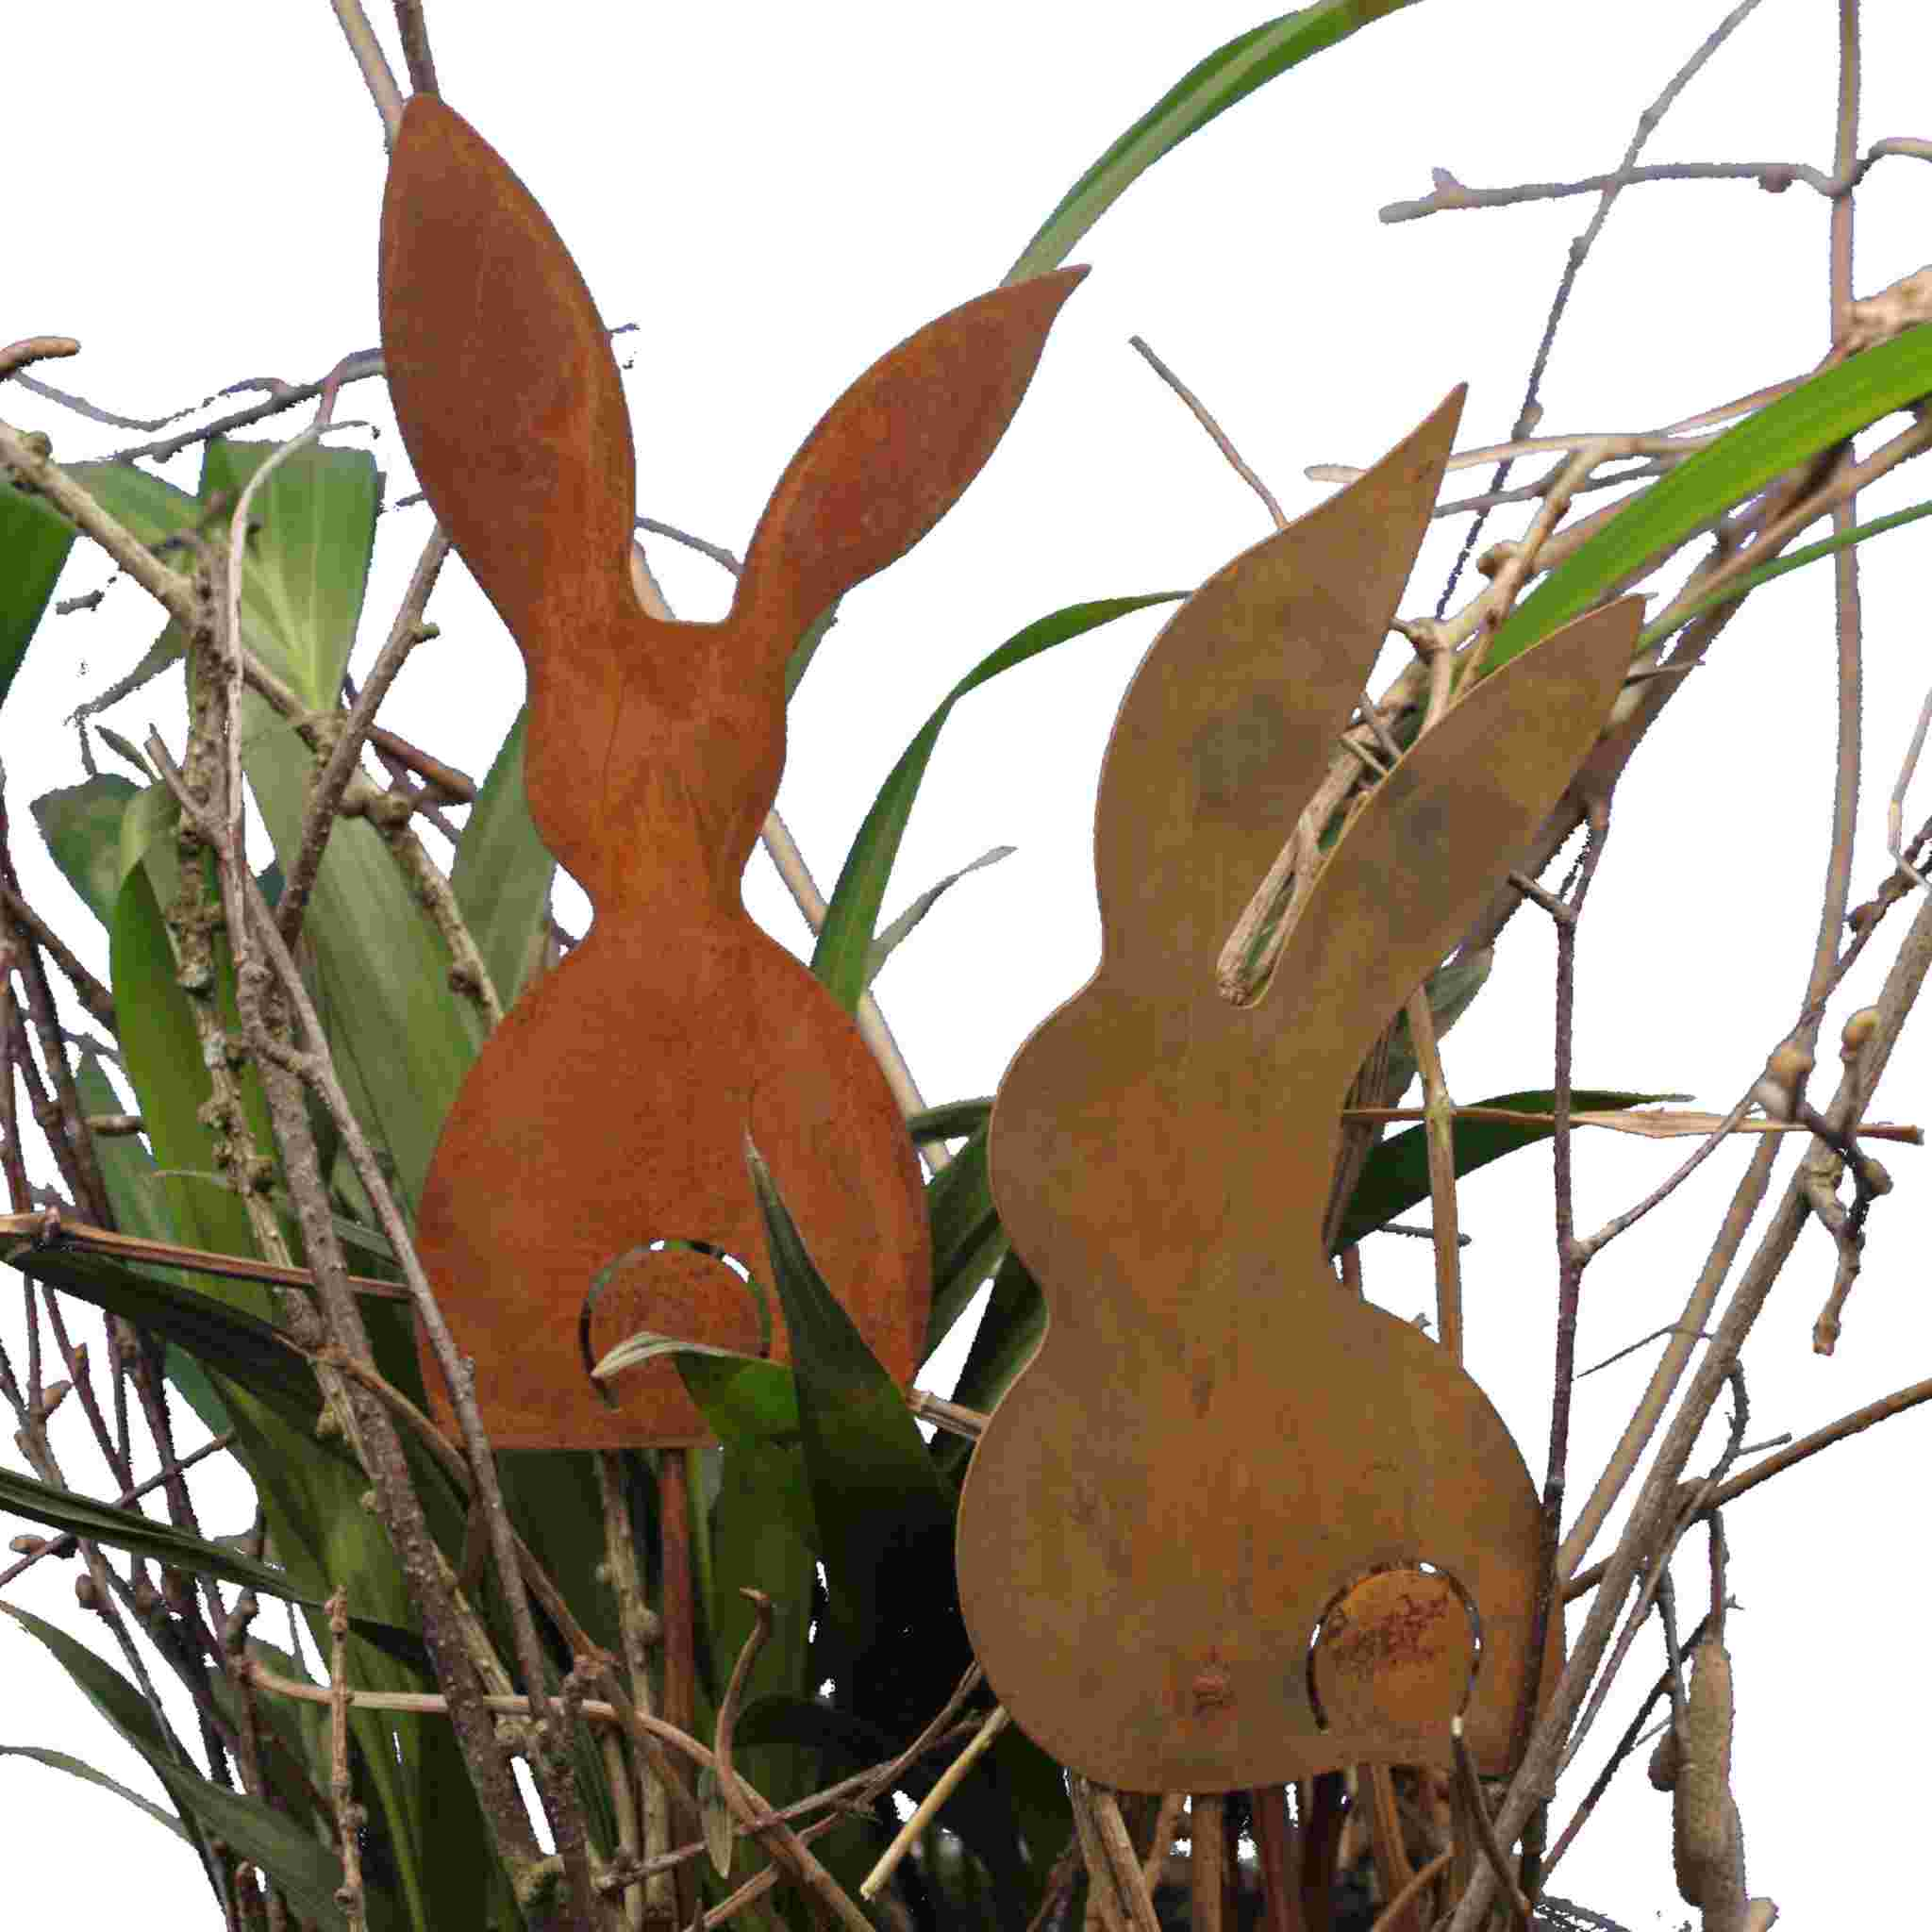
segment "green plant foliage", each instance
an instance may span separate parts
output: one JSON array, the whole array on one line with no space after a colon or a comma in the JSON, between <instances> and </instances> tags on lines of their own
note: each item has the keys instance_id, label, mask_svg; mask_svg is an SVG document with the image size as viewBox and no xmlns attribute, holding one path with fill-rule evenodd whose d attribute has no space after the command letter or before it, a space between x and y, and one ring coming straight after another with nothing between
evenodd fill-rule
<instances>
[{"instance_id":1,"label":"green plant foliage","mask_svg":"<svg viewBox=\"0 0 1932 1932\"><path fill-rule=\"evenodd\" d=\"M311 709L329 711L337 705L364 596L382 484L373 457L363 451L310 445L280 462L251 498L241 602L243 633L252 647ZM198 495L204 506L233 505L279 443L216 440L207 445Z\"/></svg>"},{"instance_id":2,"label":"green plant foliage","mask_svg":"<svg viewBox=\"0 0 1932 1932\"><path fill-rule=\"evenodd\" d=\"M0 488L0 702L4 702L58 581L74 541L75 530L50 508L15 489Z\"/></svg>"},{"instance_id":3,"label":"green plant foliage","mask_svg":"<svg viewBox=\"0 0 1932 1932\"><path fill-rule=\"evenodd\" d=\"M334 1895L342 1883L341 1861L315 1836L258 1800L215 1784L195 1772L159 1728L139 1693L121 1675L64 1632L18 1607L0 1601L0 1608L44 1644L123 1738L148 1761L185 1818L192 1817L209 1837L224 1840L242 1857L261 1867L319 1932L347 1932L347 1920Z\"/></svg>"},{"instance_id":4,"label":"green plant foliage","mask_svg":"<svg viewBox=\"0 0 1932 1932\"><path fill-rule=\"evenodd\" d=\"M507 735L471 809L451 868L451 888L486 965L502 1008L507 1011L542 961L546 937L545 926L556 863L537 832L525 791L525 708Z\"/></svg>"},{"instance_id":5,"label":"green plant foliage","mask_svg":"<svg viewBox=\"0 0 1932 1932\"><path fill-rule=\"evenodd\" d=\"M1663 553L1783 475L1932 391L1932 325L1922 325L1824 371L1747 418L1642 491L1549 575L1500 626L1482 662L1483 675L1493 672L1621 586L1635 579Z\"/></svg>"},{"instance_id":6,"label":"green plant foliage","mask_svg":"<svg viewBox=\"0 0 1932 1932\"><path fill-rule=\"evenodd\" d=\"M1333 1251L1338 1253L1430 1198L1425 1124L1419 1124L1385 1140L1369 1156L1338 1233ZM1455 1119L1451 1124L1455 1172L1458 1179L1512 1152L1552 1138L1555 1123L1535 1125L1476 1119ZM1571 1099L1575 1111L1621 1110L1676 1096L1607 1090L1575 1089ZM1501 1094L1473 1105L1526 1113L1551 1114L1556 1101L1548 1090Z\"/></svg>"},{"instance_id":7,"label":"green plant foliage","mask_svg":"<svg viewBox=\"0 0 1932 1932\"><path fill-rule=\"evenodd\" d=\"M818 937L811 970L849 1011L856 1009L868 979L879 911L906 826L939 735L958 700L984 682L1042 652L1140 608L1179 599L1185 591L1094 601L1064 608L1024 628L991 653L952 689L908 747L882 786L849 851Z\"/></svg>"},{"instance_id":8,"label":"green plant foliage","mask_svg":"<svg viewBox=\"0 0 1932 1932\"><path fill-rule=\"evenodd\" d=\"M1008 1249L996 1271L988 1306L957 1382L952 1399L964 1406L990 1413L1037 1351L1045 1331L1047 1316L1042 1295L1018 1256ZM939 1435L931 1445L935 1460L956 1480L962 1479L972 1446L960 1437Z\"/></svg>"},{"instance_id":9,"label":"green plant foliage","mask_svg":"<svg viewBox=\"0 0 1932 1932\"><path fill-rule=\"evenodd\" d=\"M21 1247L6 1257L17 1271L120 1316L192 1356L197 1363L240 1385L295 1428L312 1431L320 1409L320 1394L311 1370L271 1323L245 1309L208 1295L145 1264L133 1265L75 1250ZM203 1283L218 1278L199 1274L191 1278ZM224 1403L224 1427L233 1425Z\"/></svg>"},{"instance_id":10,"label":"green plant foliage","mask_svg":"<svg viewBox=\"0 0 1932 1932\"><path fill-rule=\"evenodd\" d=\"M934 1291L924 1355L928 1357L941 1345L1006 1252L1007 1242L992 1199L987 1162L987 1127L983 1124L926 1188L933 1262Z\"/></svg>"},{"instance_id":11,"label":"green plant foliage","mask_svg":"<svg viewBox=\"0 0 1932 1932\"><path fill-rule=\"evenodd\" d=\"M256 1590L291 1601L319 1607L325 1599L296 1589L283 1571L242 1557L221 1546L135 1511L107 1505L10 1471L0 1470L0 1503L9 1511L53 1527L150 1557L157 1562Z\"/></svg>"},{"instance_id":12,"label":"green plant foliage","mask_svg":"<svg viewBox=\"0 0 1932 1932\"><path fill-rule=\"evenodd\" d=\"M1692 603L1668 624L1648 625L1640 635L1637 648L1640 653L1661 643L1674 631L1707 611L1735 601L1764 583L1882 534L1905 526L1932 514L1932 502L1926 502L1860 524L1842 533L1796 549L1739 577L1735 582Z\"/></svg>"},{"instance_id":13,"label":"green plant foliage","mask_svg":"<svg viewBox=\"0 0 1932 1932\"><path fill-rule=\"evenodd\" d=\"M13 1756L29 1758L110 1790L145 1812L185 1841L189 1835L178 1820L145 1797L69 1754L44 1747L0 1745L0 1757Z\"/></svg>"},{"instance_id":14,"label":"green plant foliage","mask_svg":"<svg viewBox=\"0 0 1932 1932\"><path fill-rule=\"evenodd\" d=\"M1267 82L1368 25L1415 0L1318 0L1318 4L1279 17L1236 37L1204 58L1108 148L1063 197L1006 275L1007 284L1027 279L1060 266L1077 242L1137 178L1180 142Z\"/></svg>"}]
</instances>

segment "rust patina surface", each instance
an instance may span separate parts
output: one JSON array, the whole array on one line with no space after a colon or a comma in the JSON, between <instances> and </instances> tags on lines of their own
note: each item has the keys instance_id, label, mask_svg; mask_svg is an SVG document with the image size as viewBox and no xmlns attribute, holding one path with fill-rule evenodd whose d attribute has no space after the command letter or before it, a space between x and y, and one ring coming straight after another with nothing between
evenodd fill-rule
<instances>
[{"instance_id":1,"label":"rust patina surface","mask_svg":"<svg viewBox=\"0 0 1932 1932\"><path fill-rule=\"evenodd\" d=\"M1641 614L1635 598L1576 623L1469 691L1382 780L1328 855L1261 998L1238 1008L1216 991L1219 951L1295 823L1363 689L1427 524L1459 410L1458 391L1374 470L1210 578L1167 624L1124 698L1103 768L1094 835L1104 956L1091 980L1024 1041L1000 1086L991 1129L991 1187L1007 1232L1047 1300L1049 1330L978 1441L961 1504L957 1555L965 1620L989 1680L1016 1721L1059 1761L1118 1788L1209 1792L1280 1783L1360 1762L1446 1763L1458 1709L1478 1763L1498 1771L1525 1677L1539 1542L1539 1498L1516 1446L1478 1384L1429 1336L1342 1290L1320 1236L1347 1087L1372 1042L1515 860L1598 735L1630 659Z\"/></svg>"},{"instance_id":2,"label":"rust patina surface","mask_svg":"<svg viewBox=\"0 0 1932 1932\"><path fill-rule=\"evenodd\" d=\"M785 748L785 664L806 628L846 590L889 564L929 530L981 468L1018 407L1058 309L1084 271L1067 270L979 297L924 328L863 375L818 425L786 471L758 524L729 615L717 624L658 622L631 588L634 454L618 372L589 291L546 215L499 156L447 106L421 96L408 103L391 158L381 234L381 324L387 369L404 441L434 511L523 650L529 679L526 793L542 840L591 896L596 917L585 942L527 990L483 1049L446 1124L420 1205L417 1240L499 1448L577 1448L693 1442L708 1433L671 1365L658 1360L624 1375L613 1412L589 1384L578 1352L577 1315L595 1274L625 1252L662 1239L709 1242L771 1282L770 1256L742 1158L747 1128L773 1173L821 1272L891 1374L910 1378L931 1296L927 1222L915 1151L884 1077L843 1008L743 911L741 875L778 787ZM650 1253L620 1271L596 1307L596 1351L641 1328L755 1351L757 1310L737 1277L700 1252ZM425 1353L425 1375L447 1426L440 1373Z\"/></svg>"}]
</instances>

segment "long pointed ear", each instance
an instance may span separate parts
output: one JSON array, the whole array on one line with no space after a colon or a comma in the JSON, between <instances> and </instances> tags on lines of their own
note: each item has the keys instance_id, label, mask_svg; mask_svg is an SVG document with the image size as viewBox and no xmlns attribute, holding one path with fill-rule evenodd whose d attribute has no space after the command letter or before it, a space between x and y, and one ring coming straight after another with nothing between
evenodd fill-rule
<instances>
[{"instance_id":1,"label":"long pointed ear","mask_svg":"<svg viewBox=\"0 0 1932 1932\"><path fill-rule=\"evenodd\" d=\"M780 664L806 627L843 592L899 558L933 527L980 470L1004 434L1028 385L1058 310L1087 271L1077 266L991 291L930 323L879 360L852 385L821 420L783 474L752 539L732 614L766 638Z\"/></svg>"},{"instance_id":2,"label":"long pointed ear","mask_svg":"<svg viewBox=\"0 0 1932 1932\"><path fill-rule=\"evenodd\" d=\"M1374 1037L1450 947L1567 788L1604 725L1635 651L1643 602L1633 595L1578 619L1478 684L1406 753L1368 798L1318 874L1255 1011L1280 1072L1308 1102L1331 1115Z\"/></svg>"},{"instance_id":3,"label":"long pointed ear","mask_svg":"<svg viewBox=\"0 0 1932 1932\"><path fill-rule=\"evenodd\" d=\"M1193 960L1206 985L1222 944L1294 825L1362 692L1427 529L1466 392L1462 386L1370 470L1288 526L1233 559L1192 594L1157 638L1123 699L1102 767L1095 824L1095 865L1107 954L1115 972L1151 951L1153 970L1175 952Z\"/></svg>"},{"instance_id":4,"label":"long pointed ear","mask_svg":"<svg viewBox=\"0 0 1932 1932\"><path fill-rule=\"evenodd\" d=\"M385 363L404 441L426 496L467 564L526 651L540 635L539 613L568 636L587 599L627 594L635 468L625 401L605 331L584 280L546 215L504 160L462 118L435 98L419 94L408 104L391 156L381 222L380 313Z\"/></svg>"}]
</instances>

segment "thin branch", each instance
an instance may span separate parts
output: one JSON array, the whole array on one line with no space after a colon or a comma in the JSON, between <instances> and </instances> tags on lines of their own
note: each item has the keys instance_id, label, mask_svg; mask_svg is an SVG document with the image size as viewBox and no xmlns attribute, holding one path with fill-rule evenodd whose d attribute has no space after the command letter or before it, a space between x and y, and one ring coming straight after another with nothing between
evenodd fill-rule
<instances>
[{"instance_id":1,"label":"thin branch","mask_svg":"<svg viewBox=\"0 0 1932 1932\"><path fill-rule=\"evenodd\" d=\"M431 52L422 0L394 0L394 9L412 92L435 95L441 92Z\"/></svg>"},{"instance_id":2,"label":"thin branch","mask_svg":"<svg viewBox=\"0 0 1932 1932\"><path fill-rule=\"evenodd\" d=\"M1583 265L1602 231L1620 191L1621 183L1606 188L1588 227L1572 241L1558 285L1547 315L1517 416L1514 436L1526 439L1541 419L1541 391L1557 335ZM1620 164L1620 173L1634 167L1644 145L1683 90L1760 1L1743 0L1716 27L1641 115ZM1488 509L1487 503L1479 511L1466 536L1434 613L1441 620L1479 539ZM1491 497L1499 496L1505 490L1511 463L1505 455L1491 481Z\"/></svg>"},{"instance_id":3,"label":"thin branch","mask_svg":"<svg viewBox=\"0 0 1932 1932\"><path fill-rule=\"evenodd\" d=\"M76 340L60 336L47 335L22 339L0 348L0 382L6 381L38 361L71 357L79 353L81 345Z\"/></svg>"},{"instance_id":4,"label":"thin branch","mask_svg":"<svg viewBox=\"0 0 1932 1932\"><path fill-rule=\"evenodd\" d=\"M1475 1768L1463 1736L1462 1717L1458 1714L1451 1720L1451 1740L1457 1785L1491 1874L1503 1890L1507 1906L1524 1932L1530 1927L1530 1907L1518 1889L1495 1822L1491 1819Z\"/></svg>"},{"instance_id":5,"label":"thin branch","mask_svg":"<svg viewBox=\"0 0 1932 1932\"><path fill-rule=\"evenodd\" d=\"M1237 474L1258 495L1277 530L1285 528L1288 522L1278 502L1256 472L1243 460L1224 430L1204 405L1138 333L1129 338L1130 344L1188 408Z\"/></svg>"},{"instance_id":6,"label":"thin branch","mask_svg":"<svg viewBox=\"0 0 1932 1932\"><path fill-rule=\"evenodd\" d=\"M877 1896L912 1847L984 1753L991 1746L1010 1720L1004 1707L996 1705L966 1748L936 1781L928 1793L914 1809L858 1887L860 1899L869 1902Z\"/></svg>"},{"instance_id":7,"label":"thin branch","mask_svg":"<svg viewBox=\"0 0 1932 1932\"><path fill-rule=\"evenodd\" d=\"M384 125L386 148L393 145L405 105L393 74L359 0L332 0L334 10Z\"/></svg>"},{"instance_id":8,"label":"thin branch","mask_svg":"<svg viewBox=\"0 0 1932 1932\"><path fill-rule=\"evenodd\" d=\"M1531 1810L1543 1802L1630 1588L1655 1541L1672 1523L1677 1481L1735 1358L1790 1253L1808 1210L1795 1180L1788 1188L1719 1324L1656 1457L1560 1679L1533 1734L1497 1824L1505 1840L1520 1833ZM1840 1125L1852 1117L1881 1073L1932 966L1932 898L1923 905L1880 991L1877 1021L1856 1071L1841 1082L1826 1116ZM1449 1932L1476 1932L1494 1899L1493 1885L1479 1868L1450 1922ZM1769 1153L1775 1143L1766 1141L1759 1151ZM1733 1208L1743 1206L1744 1190Z\"/></svg>"},{"instance_id":9,"label":"thin branch","mask_svg":"<svg viewBox=\"0 0 1932 1932\"><path fill-rule=\"evenodd\" d=\"M108 991L92 974L74 953L17 892L0 885L0 900L9 917L26 929L38 945L49 955L70 983L82 1008L109 1033L118 1033L114 1003Z\"/></svg>"},{"instance_id":10,"label":"thin branch","mask_svg":"<svg viewBox=\"0 0 1932 1932\"><path fill-rule=\"evenodd\" d=\"M423 640L423 612L452 545L440 525L434 527L419 558L387 639L365 684L336 731L334 744L312 784L296 852L275 911L285 941L294 943L335 813L355 773L361 747L373 726L376 711L411 650Z\"/></svg>"},{"instance_id":11,"label":"thin branch","mask_svg":"<svg viewBox=\"0 0 1932 1932\"><path fill-rule=\"evenodd\" d=\"M1894 137L1876 142L1843 175L1829 175L1804 163L1780 161L1728 163L1684 162L1632 168L1566 183L1529 183L1500 189L1470 189L1442 168L1431 170L1436 192L1421 199L1389 204L1379 210L1378 219L1389 225L1449 210L1514 206L1655 182L1707 180L1752 180L1769 192L1779 194L1794 185L1805 185L1835 202L1850 194L1878 159L1894 156L1932 160L1932 141Z\"/></svg>"}]
</instances>

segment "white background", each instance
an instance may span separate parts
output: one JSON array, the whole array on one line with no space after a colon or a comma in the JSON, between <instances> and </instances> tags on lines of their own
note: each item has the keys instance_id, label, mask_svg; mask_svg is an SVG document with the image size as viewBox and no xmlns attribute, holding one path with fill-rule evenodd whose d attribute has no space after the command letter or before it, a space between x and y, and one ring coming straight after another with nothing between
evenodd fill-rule
<instances>
[{"instance_id":1,"label":"white background","mask_svg":"<svg viewBox=\"0 0 1932 1932\"><path fill-rule=\"evenodd\" d=\"M1474 186L1578 177L1614 167L1641 110L1724 10L1715 0L1586 9L1431 0L1265 88L1145 175L1074 252L1095 271L1065 310L1014 429L956 511L905 563L852 596L794 703L781 806L825 891L881 779L956 677L1027 622L1074 600L1191 586L1267 530L1264 511L1125 342L1140 331L1202 395L1292 513L1320 499L1305 463L1370 460L1466 378L1465 445L1507 436L1582 199L1382 227L1378 207L1425 193L1436 163ZM1252 0L1129 11L1092 3L649 8L558 0L541 8L430 7L444 93L508 156L566 237L621 340L639 450L640 508L740 551L788 455L842 386L890 343L999 278L1068 185L1197 58L1266 16ZM85 356L40 373L125 413L155 416L250 375L306 380L376 340L375 243L384 162L376 118L326 6L36 7L8 25L7 270L0 336L74 334ZM1690 1092L1721 1110L1746 1088L1800 1004L1826 847L1833 684L1829 571L1814 568L1768 590L1670 708L1630 771L1583 941L1578 1082ZM1894 1920L1923 1814L1916 1750L1927 1713L1917 1478L1932 1423L1919 1412L1781 1477L1733 1510L1738 1781L1753 1882L1798 1926ZM1118 698L1162 611L1080 639L972 696L947 726L907 838L885 912L997 842L1019 854L957 887L887 968L876 989L929 1103L990 1091L1024 1031L1086 978L1098 954L1089 839L1098 765ZM1652 427L1810 365L1825 343L1826 204L1807 190L1677 183L1628 192L1587 268L1545 385L1546 430ZM1901 1188L1874 1213L1866 1271L1835 1360L1808 1347L1832 1257L1812 1229L1747 1350L1755 1438L1815 1426L1926 1372L1924 1155L1886 1151ZM34 1923L217 1924L192 1856L105 1793L17 1758L0 1761L0 1852ZM1469 1357L1541 1474L1553 1322L1548 1156L1524 1154L1466 1186ZM1831 160L1836 8L1769 0L1668 119L1644 158ZM29 896L105 970L105 943L45 860L25 805L80 774L74 738L53 723L132 665L159 622L125 583L98 613L48 623L0 721L14 849ZM443 635L411 660L384 719L480 778L521 698L520 658L456 565L431 607ZM1884 876L1884 807L1926 678L1917 529L1866 551L1868 763L1854 903ZM1674 1318L1747 1151L1740 1143L1590 1271L1580 1356L1591 1363ZM1457 1099L1548 1083L1551 943L1545 921L1524 915L1446 1058ZM1670 1881L1667 1804L1629 1767L1553 1888L1636 1927L1688 1919ZM145 1790L153 1782L25 1636L0 1631L0 1741L70 1747ZM1869 8L1864 139L1920 133L1925 44L1915 8ZM1890 160L1860 193L1857 287L1867 294L1922 264L1924 171ZM1647 1189L1684 1150L1598 1134L1579 1139L1579 1224L1588 1229ZM1572 1497L1584 1491L1654 1358L1648 1350L1580 1387ZM422 508L385 519L359 666L379 637L427 526ZM1366 1251L1371 1293L1406 1317L1432 1304L1423 1245L1382 1240ZM135 441L8 390L0 410L77 458ZM680 615L720 614L729 591L716 568L658 542L651 554ZM1874 1118L1932 1115L1924 1018L1895 1056ZM42 1565L15 1599L103 1641L71 1600L72 1566ZM753 910L802 952L809 938L761 855L746 879ZM178 702L158 686L110 715L128 735L178 730ZM1433 533L1404 610L1433 608L1461 525ZM1910 909L1902 908L1826 1027L1871 995ZM1612 1707L1556 1810L1564 1819L1627 1714ZM208 1526L243 1527L246 1491L208 1474ZM412 486L392 427L375 444L394 498ZM1919 472L1861 503L1867 518L1925 494ZM60 594L96 588L108 570L79 547ZM365 384L338 413L383 418L380 387ZM1629 1682L1654 1678L1659 1645L1646 1632ZM74 1423L65 1436L75 1478L95 1476ZM1702 1536L1686 1554L1688 1600L1701 1592Z\"/></svg>"}]
</instances>

